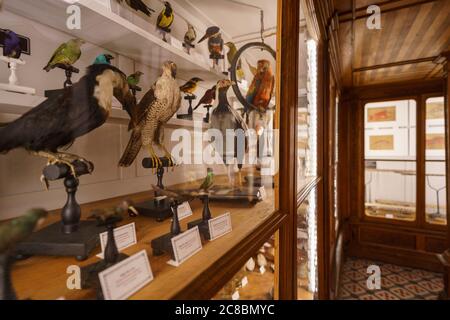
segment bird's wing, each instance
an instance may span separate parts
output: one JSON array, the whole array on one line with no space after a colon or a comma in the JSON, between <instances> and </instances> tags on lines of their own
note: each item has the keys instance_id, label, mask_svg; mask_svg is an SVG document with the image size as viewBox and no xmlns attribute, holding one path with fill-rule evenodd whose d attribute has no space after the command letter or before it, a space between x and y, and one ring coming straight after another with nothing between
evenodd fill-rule
<instances>
[{"instance_id":1,"label":"bird's wing","mask_svg":"<svg viewBox=\"0 0 450 320\"><path fill-rule=\"evenodd\" d=\"M131 110L131 115L132 115L129 126L129 130L133 129L134 128L146 118L147 113L150 108L152 104L156 99L154 88L155 87L151 87L144 96L138 104L134 106L134 110Z\"/></svg>"},{"instance_id":2,"label":"bird's wing","mask_svg":"<svg viewBox=\"0 0 450 320\"><path fill-rule=\"evenodd\" d=\"M59 55L63 52L66 47L67 49L67 44L65 43L63 43L55 50L52 56L47 64L47 66L53 64L55 61L58 55Z\"/></svg>"},{"instance_id":3,"label":"bird's wing","mask_svg":"<svg viewBox=\"0 0 450 320\"><path fill-rule=\"evenodd\" d=\"M161 22L164 14L165 8L164 8L158 16L157 21L157 26L161 26Z\"/></svg>"}]
</instances>

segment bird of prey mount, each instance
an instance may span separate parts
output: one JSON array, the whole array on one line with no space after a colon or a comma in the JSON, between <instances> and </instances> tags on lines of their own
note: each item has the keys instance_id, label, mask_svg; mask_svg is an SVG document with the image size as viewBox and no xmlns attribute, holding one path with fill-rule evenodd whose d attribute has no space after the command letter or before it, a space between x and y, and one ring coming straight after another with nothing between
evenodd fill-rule
<instances>
[{"instance_id":1,"label":"bird of prey mount","mask_svg":"<svg viewBox=\"0 0 450 320\"><path fill-rule=\"evenodd\" d=\"M154 168L161 168L162 164L160 159L156 154L153 148L154 145L161 147L172 166L174 162L170 153L163 144L164 126L174 115L179 109L181 105L181 93L176 78L177 67L175 63L168 61L163 64L162 70L162 74L132 111L129 127L131 131L131 136L127 146L119 162L119 166L124 167L128 167L133 163L142 146L149 152L152 162Z\"/></svg>"},{"instance_id":2,"label":"bird of prey mount","mask_svg":"<svg viewBox=\"0 0 450 320\"><path fill-rule=\"evenodd\" d=\"M80 156L58 151L72 145L76 139L88 133L104 124L109 116L112 108L113 96L121 103L124 109L129 110L133 109L134 99L129 89L125 74L118 69L108 64L94 64L87 68L87 73L74 85L66 88L59 93L51 96L46 100L14 121L0 128L0 153L6 153L13 149L22 148L35 155L49 159L47 164L66 164L71 170L71 175L77 177L73 162L78 161L84 162L92 172L91 164ZM42 182L48 183L45 178L41 177Z\"/></svg>"}]
</instances>

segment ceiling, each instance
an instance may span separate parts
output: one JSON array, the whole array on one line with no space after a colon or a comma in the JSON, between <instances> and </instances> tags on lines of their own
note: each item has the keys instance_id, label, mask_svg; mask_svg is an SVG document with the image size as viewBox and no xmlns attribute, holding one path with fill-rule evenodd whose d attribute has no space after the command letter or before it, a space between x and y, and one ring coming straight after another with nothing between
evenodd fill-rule
<instances>
[{"instance_id":1,"label":"ceiling","mask_svg":"<svg viewBox=\"0 0 450 320\"><path fill-rule=\"evenodd\" d=\"M448 0L423 1L415 0L399 0L383 1L355 0L356 17L353 21L351 12L352 8L352 0L335 0L335 6L339 13L339 39L344 86L357 86L410 80L429 79L442 76L442 67L435 64L432 60L441 53L450 49L450 6ZM371 30L366 27L367 15L366 11L368 4L380 4L381 12L381 30ZM354 29L354 41L351 40Z\"/></svg>"}]
</instances>

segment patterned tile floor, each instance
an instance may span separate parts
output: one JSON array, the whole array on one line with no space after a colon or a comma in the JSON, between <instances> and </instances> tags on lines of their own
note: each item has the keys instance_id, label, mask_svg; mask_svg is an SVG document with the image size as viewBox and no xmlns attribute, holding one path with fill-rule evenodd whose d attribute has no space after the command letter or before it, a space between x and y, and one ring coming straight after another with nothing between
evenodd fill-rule
<instances>
[{"instance_id":1,"label":"patterned tile floor","mask_svg":"<svg viewBox=\"0 0 450 320\"><path fill-rule=\"evenodd\" d=\"M442 274L422 270L399 266L381 262L352 258L348 258L344 265L341 280L339 299L344 300L437 300L439 294L443 289L443 283ZM367 285L367 281L370 274L366 271L370 265L375 265L380 267L381 273L381 289L370 290Z\"/></svg>"}]
</instances>

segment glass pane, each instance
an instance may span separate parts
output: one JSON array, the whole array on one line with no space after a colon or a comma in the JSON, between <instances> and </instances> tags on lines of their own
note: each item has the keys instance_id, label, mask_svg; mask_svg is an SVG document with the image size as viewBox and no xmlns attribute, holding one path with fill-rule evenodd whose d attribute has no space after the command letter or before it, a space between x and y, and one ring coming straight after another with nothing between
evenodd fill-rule
<instances>
[{"instance_id":1,"label":"glass pane","mask_svg":"<svg viewBox=\"0 0 450 320\"><path fill-rule=\"evenodd\" d=\"M213 300L272 300L276 299L275 287L276 257L278 253L275 234L262 246L232 278L213 298Z\"/></svg>"},{"instance_id":2,"label":"glass pane","mask_svg":"<svg viewBox=\"0 0 450 320\"><path fill-rule=\"evenodd\" d=\"M365 109L365 210L366 216L407 221L414 221L416 216L416 103L413 99L412 100L392 101L366 104Z\"/></svg>"},{"instance_id":3,"label":"glass pane","mask_svg":"<svg viewBox=\"0 0 450 320\"><path fill-rule=\"evenodd\" d=\"M297 192L300 192L303 187L317 175L317 106L316 102L317 92L317 45L314 40L308 39L307 31L300 33L300 66L299 73L300 77L299 82L298 125L298 165L297 172L298 176L297 183Z\"/></svg>"},{"instance_id":4,"label":"glass pane","mask_svg":"<svg viewBox=\"0 0 450 320\"><path fill-rule=\"evenodd\" d=\"M311 192L307 200L301 204L297 211L297 294L299 300L312 300L317 290L317 205L317 192L315 188Z\"/></svg>"},{"instance_id":5,"label":"glass pane","mask_svg":"<svg viewBox=\"0 0 450 320\"><path fill-rule=\"evenodd\" d=\"M426 222L433 224L439 224L444 225L447 223L446 210L446 182L445 159L445 131L444 108L444 97L428 98L426 104L426 151L425 184Z\"/></svg>"},{"instance_id":6,"label":"glass pane","mask_svg":"<svg viewBox=\"0 0 450 320\"><path fill-rule=\"evenodd\" d=\"M277 63L277 26L279 14L277 1L231 1L227 0L163 1L123 1L107 0L65 1L0 0L0 42L10 37L23 64L5 57L0 66L0 225L6 220L20 217L31 208L42 208L49 212L49 217L29 242L17 246L28 260L15 262L12 269L17 296L24 299L75 299L95 297L96 289L72 290L67 287L67 265L84 266L100 262L97 256L103 248L95 243L106 228L92 216L96 212L98 221L116 213L109 221L109 229L130 225L130 240L122 253L130 256L145 250L155 278L135 294L136 299L169 299L192 282L264 224L278 209L279 118ZM202 250L186 257L186 263L173 251L172 238L194 234L191 248L198 249L202 242ZM272 265L267 261L265 278L270 276L267 295L274 286ZM69 198L73 211L62 209L77 185L76 198L81 206L81 215L73 197ZM17 133L25 125L34 128L22 141ZM10 84L9 78L17 65L18 86ZM44 171L49 181L48 192L39 179ZM139 215L131 214L124 208L127 204L135 208ZM57 49L70 47L71 59ZM166 262L179 259L180 266L175 268ZM193 262L197 267L192 273L187 262ZM26 152L31 151L53 151L58 154ZM67 245L67 237L76 239L76 243ZM184 276L174 281L177 273ZM210 228L209 222L217 224Z\"/></svg>"}]
</instances>

